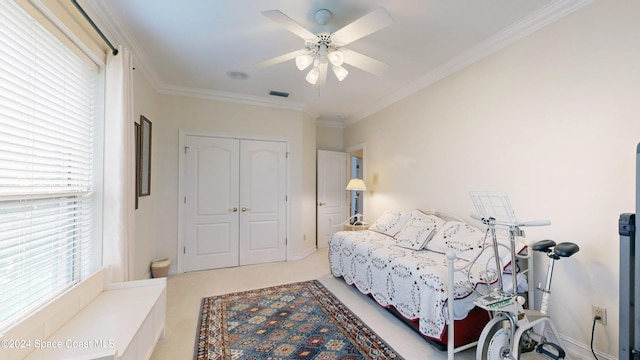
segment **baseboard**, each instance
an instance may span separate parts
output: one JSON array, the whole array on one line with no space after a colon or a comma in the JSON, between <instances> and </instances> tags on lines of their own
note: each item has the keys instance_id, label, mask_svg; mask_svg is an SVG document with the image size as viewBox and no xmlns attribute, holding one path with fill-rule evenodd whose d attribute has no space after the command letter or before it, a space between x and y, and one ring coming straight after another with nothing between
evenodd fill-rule
<instances>
[{"instance_id":1,"label":"baseboard","mask_svg":"<svg viewBox=\"0 0 640 360\"><path fill-rule=\"evenodd\" d=\"M301 260L309 256L317 251L317 248L313 247L311 248L299 253L295 253L289 254L287 261L290 261Z\"/></svg>"},{"instance_id":2,"label":"baseboard","mask_svg":"<svg viewBox=\"0 0 640 360\"><path fill-rule=\"evenodd\" d=\"M562 335L559 335L564 344L565 350L569 356L567 358L580 359L593 359L593 355L591 351L590 346L583 344L578 341ZM595 352L599 360L617 360L617 356L606 354L599 351L595 349Z\"/></svg>"},{"instance_id":3,"label":"baseboard","mask_svg":"<svg viewBox=\"0 0 640 360\"><path fill-rule=\"evenodd\" d=\"M317 248L313 247L298 253L293 253L289 254L287 261L292 261L301 260L309 256L317 251ZM168 275L173 275L177 274L177 266L174 264L170 264L169 270L168 271ZM151 278L151 273L149 273L149 278Z\"/></svg>"},{"instance_id":4,"label":"baseboard","mask_svg":"<svg viewBox=\"0 0 640 360\"><path fill-rule=\"evenodd\" d=\"M177 274L177 269L176 265L170 265L168 272L168 275L173 275Z\"/></svg>"}]
</instances>

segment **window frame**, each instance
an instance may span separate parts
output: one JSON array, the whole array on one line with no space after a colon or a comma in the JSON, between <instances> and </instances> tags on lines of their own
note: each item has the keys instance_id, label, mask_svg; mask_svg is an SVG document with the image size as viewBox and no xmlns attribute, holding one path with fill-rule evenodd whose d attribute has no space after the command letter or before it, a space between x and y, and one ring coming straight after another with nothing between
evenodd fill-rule
<instances>
[{"instance_id":1,"label":"window frame","mask_svg":"<svg viewBox=\"0 0 640 360\"><path fill-rule=\"evenodd\" d=\"M90 137L88 141L93 149L91 156L91 172L89 182L82 191L67 191L63 189L43 191L39 190L2 192L0 186L0 217L3 216L2 207L8 208L15 204L21 205L35 203L45 203L76 204L80 201L86 204L90 216L85 219L82 213L69 212L70 216L75 216L73 220L88 224L82 231L89 231L91 237L74 237L70 245L75 246L66 264L71 266L69 281L36 300L23 306L9 316L5 314L0 317L0 335L34 311L48 303L92 274L102 266L102 224L104 131L105 65L87 61L90 55L85 58L77 55L77 49L70 48L68 42L60 41L59 34L55 35L50 31L51 25L41 25L42 18L34 19L31 11L25 11L12 1L0 0L2 7L13 6L10 16L29 16L32 27L36 27L50 38L47 40L58 42L57 46L71 54L86 66L94 72L92 101L93 129L86 135ZM5 295L0 291L0 304L6 305L9 298ZM2 242L8 245L9 241L0 237L0 256L2 256ZM0 285L2 281L3 269L0 267ZM0 120L7 119L0 110ZM32 214L36 214L37 206L34 205ZM7 90L0 88L0 100L3 92ZM72 209L74 205L63 205ZM4 81L0 77L0 87ZM76 226L68 225L75 230ZM47 216L53 216L51 211Z\"/></svg>"}]
</instances>

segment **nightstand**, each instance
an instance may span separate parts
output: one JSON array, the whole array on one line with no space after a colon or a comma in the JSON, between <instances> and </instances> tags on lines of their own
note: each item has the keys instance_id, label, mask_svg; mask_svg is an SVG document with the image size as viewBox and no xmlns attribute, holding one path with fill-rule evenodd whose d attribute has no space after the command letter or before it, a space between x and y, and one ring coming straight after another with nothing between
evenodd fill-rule
<instances>
[{"instance_id":1,"label":"nightstand","mask_svg":"<svg viewBox=\"0 0 640 360\"><path fill-rule=\"evenodd\" d=\"M367 230L370 226L370 224L366 223L360 223L356 225L350 224L345 224L344 226L344 230L347 231L352 231Z\"/></svg>"}]
</instances>

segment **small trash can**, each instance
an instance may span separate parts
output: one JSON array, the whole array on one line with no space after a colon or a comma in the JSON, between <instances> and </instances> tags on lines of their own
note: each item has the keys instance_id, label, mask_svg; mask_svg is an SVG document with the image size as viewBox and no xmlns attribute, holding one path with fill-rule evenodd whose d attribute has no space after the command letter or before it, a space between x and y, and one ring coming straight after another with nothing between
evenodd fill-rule
<instances>
[{"instance_id":1,"label":"small trash can","mask_svg":"<svg viewBox=\"0 0 640 360\"><path fill-rule=\"evenodd\" d=\"M170 259L168 258L157 258L152 261L151 266L152 277L154 278L167 277L170 265Z\"/></svg>"}]
</instances>

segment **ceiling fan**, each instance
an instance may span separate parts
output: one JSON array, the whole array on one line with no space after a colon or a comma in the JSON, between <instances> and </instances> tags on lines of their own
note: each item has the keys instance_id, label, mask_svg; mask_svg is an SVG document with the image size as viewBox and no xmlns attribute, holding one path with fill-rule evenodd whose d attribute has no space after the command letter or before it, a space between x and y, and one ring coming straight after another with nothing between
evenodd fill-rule
<instances>
[{"instance_id":1,"label":"ceiling fan","mask_svg":"<svg viewBox=\"0 0 640 360\"><path fill-rule=\"evenodd\" d=\"M302 26L280 11L276 10L263 11L262 14L304 40L304 48L261 62L254 66L261 68L271 66L289 60L294 59L299 70L303 71L310 66L313 66L305 78L312 85L323 86L326 80L328 65L332 64L332 70L340 82L348 75L348 71L342 65L347 64L370 73L380 76L387 70L388 65L380 61L355 51L343 47L392 24L394 20L385 9L380 7L336 31L332 33L321 33L315 34ZM315 12L314 17L317 23L325 26L333 14L327 9L320 9Z\"/></svg>"}]
</instances>

